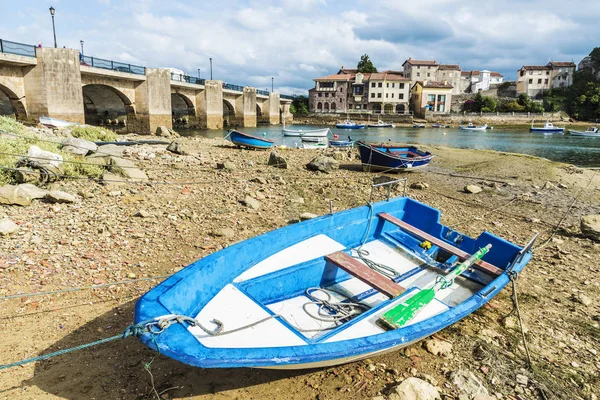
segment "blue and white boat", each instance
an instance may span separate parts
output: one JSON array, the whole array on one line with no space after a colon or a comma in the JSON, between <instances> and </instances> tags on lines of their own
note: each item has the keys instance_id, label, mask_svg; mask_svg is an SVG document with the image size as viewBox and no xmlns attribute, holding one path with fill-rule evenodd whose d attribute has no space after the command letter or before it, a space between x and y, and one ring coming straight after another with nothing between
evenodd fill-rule
<instances>
[{"instance_id":1,"label":"blue and white boat","mask_svg":"<svg viewBox=\"0 0 600 400\"><path fill-rule=\"evenodd\" d=\"M381 144L369 144L358 140L355 144L359 149L362 165L364 171L386 171L411 170L423 167L429 164L434 156L428 152L424 152L413 146L405 147Z\"/></svg>"},{"instance_id":2,"label":"blue and white boat","mask_svg":"<svg viewBox=\"0 0 600 400\"><path fill-rule=\"evenodd\" d=\"M330 147L344 148L345 147L353 147L355 142L352 140L329 140L329 143Z\"/></svg>"},{"instance_id":3,"label":"blue and white boat","mask_svg":"<svg viewBox=\"0 0 600 400\"><path fill-rule=\"evenodd\" d=\"M543 127L534 127L533 124L533 120L530 128L530 132L549 134L556 133L564 133L564 127L555 127L552 123L548 121L545 123Z\"/></svg>"},{"instance_id":4,"label":"blue and white boat","mask_svg":"<svg viewBox=\"0 0 600 400\"><path fill-rule=\"evenodd\" d=\"M579 131L570 129L569 132L571 135L575 136L596 137L600 137L600 133L597 127L593 126L594 127L589 127L584 131Z\"/></svg>"},{"instance_id":5,"label":"blue and white boat","mask_svg":"<svg viewBox=\"0 0 600 400\"><path fill-rule=\"evenodd\" d=\"M336 128L343 129L364 129L365 127L365 125L363 124L359 124L352 122L348 119L347 119L343 122L345 123L336 124Z\"/></svg>"},{"instance_id":6,"label":"blue and white boat","mask_svg":"<svg viewBox=\"0 0 600 400\"><path fill-rule=\"evenodd\" d=\"M263 138L248 134L235 130L231 130L228 135L232 143L236 144L235 145L253 149L269 149L274 145L274 141L269 139Z\"/></svg>"},{"instance_id":7,"label":"blue and white boat","mask_svg":"<svg viewBox=\"0 0 600 400\"><path fill-rule=\"evenodd\" d=\"M371 128L394 128L395 126L394 124L390 123L386 123L381 120L378 120L377 124L368 124L368 127Z\"/></svg>"},{"instance_id":8,"label":"blue and white boat","mask_svg":"<svg viewBox=\"0 0 600 400\"><path fill-rule=\"evenodd\" d=\"M495 296L510 282L509 275L519 273L531 258L530 250L533 239L524 249L486 231L473 239L441 224L439 211L407 197L397 198L327 215L285 227L235 244L201 259L176 273L141 297L135 308L135 321L147 328L138 336L149 348L183 363L202 368L252 367L286 369L316 368L356 361L408 346L468 316ZM471 268L436 294L432 301L400 328L388 330L378 323L383 314L443 278L453 266L489 243L492 249ZM364 260L377 262L379 271L367 267ZM431 246L422 246L427 241Z\"/></svg>"}]
</instances>

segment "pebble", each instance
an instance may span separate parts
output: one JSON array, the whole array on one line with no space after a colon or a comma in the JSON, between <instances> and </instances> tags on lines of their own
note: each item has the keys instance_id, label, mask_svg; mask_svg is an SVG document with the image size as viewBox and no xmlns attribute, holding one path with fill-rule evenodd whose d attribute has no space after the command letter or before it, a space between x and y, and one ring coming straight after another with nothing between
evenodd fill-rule
<instances>
[{"instance_id":1,"label":"pebble","mask_svg":"<svg viewBox=\"0 0 600 400\"><path fill-rule=\"evenodd\" d=\"M520 374L517 374L516 377L516 382L521 385L523 386L527 386L528 384L528 377L524 375Z\"/></svg>"},{"instance_id":2,"label":"pebble","mask_svg":"<svg viewBox=\"0 0 600 400\"><path fill-rule=\"evenodd\" d=\"M482 192L482 188L476 185L467 185L463 189L465 193L476 194Z\"/></svg>"}]
</instances>

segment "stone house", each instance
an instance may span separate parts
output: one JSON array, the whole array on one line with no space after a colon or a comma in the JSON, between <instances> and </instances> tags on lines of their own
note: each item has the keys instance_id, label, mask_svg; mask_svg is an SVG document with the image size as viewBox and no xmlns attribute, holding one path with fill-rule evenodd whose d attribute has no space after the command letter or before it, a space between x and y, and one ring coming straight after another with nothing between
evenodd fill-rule
<instances>
[{"instance_id":1,"label":"stone house","mask_svg":"<svg viewBox=\"0 0 600 400\"><path fill-rule=\"evenodd\" d=\"M460 81L461 83L461 70L459 65L450 64L440 64L438 67L436 76L434 80L442 82L446 81L453 86L453 94L460 94L461 92Z\"/></svg>"},{"instance_id":2,"label":"stone house","mask_svg":"<svg viewBox=\"0 0 600 400\"><path fill-rule=\"evenodd\" d=\"M402 64L403 68L403 75L410 80L411 84L417 81L422 80L437 80L437 72L439 66L435 60L431 61L427 60L413 60L411 57Z\"/></svg>"},{"instance_id":3,"label":"stone house","mask_svg":"<svg viewBox=\"0 0 600 400\"><path fill-rule=\"evenodd\" d=\"M438 114L446 114L450 113L453 88L449 82L425 81L416 81L411 90L411 107L416 117L423 118L427 115Z\"/></svg>"},{"instance_id":4,"label":"stone house","mask_svg":"<svg viewBox=\"0 0 600 400\"><path fill-rule=\"evenodd\" d=\"M543 66L524 66L517 71L517 94L525 93L532 97L542 94L544 90L571 86L573 82L573 77L576 65L572 62L550 62Z\"/></svg>"}]
</instances>

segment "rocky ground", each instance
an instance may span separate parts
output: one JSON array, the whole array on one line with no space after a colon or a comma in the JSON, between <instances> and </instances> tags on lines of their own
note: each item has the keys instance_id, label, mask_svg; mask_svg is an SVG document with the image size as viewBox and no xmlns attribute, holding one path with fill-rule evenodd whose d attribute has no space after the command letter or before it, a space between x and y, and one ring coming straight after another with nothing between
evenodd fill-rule
<instances>
[{"instance_id":1,"label":"rocky ground","mask_svg":"<svg viewBox=\"0 0 600 400\"><path fill-rule=\"evenodd\" d=\"M0 398L21 399L219 399L405 399L410 398L481 399L597 399L600 392L600 244L580 231L580 217L600 213L600 173L532 157L494 152L428 147L436 156L429 169L399 175L422 189L408 189L408 195L443 211L443 222L474 236L484 229L523 246L535 232L541 232L533 258L518 279L518 298L534 368L529 370L517 317L502 318L512 310L509 287L479 311L428 339L400 351L341 366L308 371L206 370L189 367L153 352L134 339L121 340L0 372ZM134 165L146 174L127 184L117 175L105 177L105 183L85 180L58 181L43 188L72 194L68 200L45 197L26 206L0 205L0 220L14 223L0 239L0 302L5 311L0 319L0 365L116 335L131 323L135 300L158 281L145 280L93 289L38 296L28 294L168 275L204 256L239 241L293 222L303 213L326 214L331 200L335 211L362 205L368 200L373 174L362 172L355 153L345 150L336 155L341 167L327 174L307 170L305 165L324 150L278 150L289 168L279 169L267 165L269 153L236 149L221 139L180 138L187 156L166 151L166 145L126 147L123 155L111 153L113 157L126 159L121 172ZM570 208L558 231L551 239L549 234ZM483 189L478 193L465 193L467 184ZM419 391L421 397L409 397L410 391Z\"/></svg>"}]
</instances>

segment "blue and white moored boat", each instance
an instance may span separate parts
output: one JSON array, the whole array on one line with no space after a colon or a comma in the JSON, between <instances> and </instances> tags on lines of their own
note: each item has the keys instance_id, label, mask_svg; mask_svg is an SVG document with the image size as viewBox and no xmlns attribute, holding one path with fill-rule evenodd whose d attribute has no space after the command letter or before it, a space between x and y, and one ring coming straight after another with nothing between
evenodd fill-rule
<instances>
[{"instance_id":1,"label":"blue and white moored boat","mask_svg":"<svg viewBox=\"0 0 600 400\"><path fill-rule=\"evenodd\" d=\"M486 231L473 239L440 224L440 211L406 197L398 197L291 225L235 244L199 260L178 272L145 294L135 305L135 322L147 326L139 338L150 348L181 362L203 368L253 367L287 369L315 368L351 362L405 347L449 326L483 306L510 282L509 275L519 273L531 258L530 250L533 239L524 249ZM490 251L459 277L448 280L428 303L399 328L389 330L381 324L383 314L396 309L417 294L441 282L454 265L489 244ZM377 262L377 270L367 267L365 260Z\"/></svg>"},{"instance_id":2,"label":"blue and white moored boat","mask_svg":"<svg viewBox=\"0 0 600 400\"><path fill-rule=\"evenodd\" d=\"M343 129L364 129L365 127L365 125L363 124L359 124L352 122L348 119L347 119L343 122L345 123L336 124L336 128Z\"/></svg>"},{"instance_id":3,"label":"blue and white moored boat","mask_svg":"<svg viewBox=\"0 0 600 400\"><path fill-rule=\"evenodd\" d=\"M395 127L395 125L391 123L386 123L381 120L378 120L377 124L368 124L368 127L371 128L391 128Z\"/></svg>"},{"instance_id":4,"label":"blue and white moored boat","mask_svg":"<svg viewBox=\"0 0 600 400\"><path fill-rule=\"evenodd\" d=\"M431 153L422 151L413 146L405 147L381 144L377 145L373 144L369 144L361 141L355 143L359 150L362 166L364 171L386 171L411 170L427 166L434 157Z\"/></svg>"},{"instance_id":5,"label":"blue and white moored boat","mask_svg":"<svg viewBox=\"0 0 600 400\"><path fill-rule=\"evenodd\" d=\"M543 127L534 127L533 124L533 120L530 128L530 132L549 134L556 133L564 133L564 127L555 127L552 123L548 121L545 123Z\"/></svg>"},{"instance_id":6,"label":"blue and white moored boat","mask_svg":"<svg viewBox=\"0 0 600 400\"><path fill-rule=\"evenodd\" d=\"M230 139L235 145L253 149L269 149L274 145L274 141L269 139L263 138L248 134L235 130L231 130L228 135Z\"/></svg>"},{"instance_id":7,"label":"blue and white moored boat","mask_svg":"<svg viewBox=\"0 0 600 400\"><path fill-rule=\"evenodd\" d=\"M339 148L348 147L353 147L355 142L352 140L329 140L329 143L330 147L335 147Z\"/></svg>"}]
</instances>

